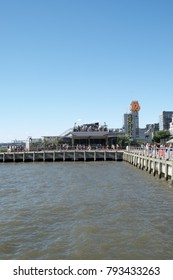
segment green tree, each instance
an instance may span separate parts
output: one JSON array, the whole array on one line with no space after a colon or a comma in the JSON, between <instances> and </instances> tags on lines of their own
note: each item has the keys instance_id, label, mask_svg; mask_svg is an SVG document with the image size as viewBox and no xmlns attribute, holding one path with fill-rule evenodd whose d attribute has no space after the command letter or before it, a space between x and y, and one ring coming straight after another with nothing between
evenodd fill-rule
<instances>
[{"instance_id":1,"label":"green tree","mask_svg":"<svg viewBox=\"0 0 173 280\"><path fill-rule=\"evenodd\" d=\"M117 143L120 147L125 148L128 144L129 146L129 136L127 135L123 136L119 136L117 139Z\"/></svg>"},{"instance_id":2,"label":"green tree","mask_svg":"<svg viewBox=\"0 0 173 280\"><path fill-rule=\"evenodd\" d=\"M161 130L163 131L156 131L154 134L153 140L158 143L162 140L166 140L169 139L170 135L170 132L165 130Z\"/></svg>"},{"instance_id":3,"label":"green tree","mask_svg":"<svg viewBox=\"0 0 173 280\"><path fill-rule=\"evenodd\" d=\"M59 146L60 146L62 142L60 138L57 138L55 142L56 147L59 148Z\"/></svg>"}]
</instances>

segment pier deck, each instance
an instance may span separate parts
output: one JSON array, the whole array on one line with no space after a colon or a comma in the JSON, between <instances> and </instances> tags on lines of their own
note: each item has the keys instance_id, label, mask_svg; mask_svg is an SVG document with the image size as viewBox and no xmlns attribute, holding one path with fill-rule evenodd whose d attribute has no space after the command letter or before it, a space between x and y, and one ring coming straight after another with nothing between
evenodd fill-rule
<instances>
[{"instance_id":1,"label":"pier deck","mask_svg":"<svg viewBox=\"0 0 173 280\"><path fill-rule=\"evenodd\" d=\"M123 152L119 151L95 150L85 151L87 150L78 150L80 151L73 150L69 150L67 151L53 151L25 152L16 152L4 153L0 153L0 161L1 163L12 162L43 162L48 161L52 162L59 161L122 161L123 159Z\"/></svg>"},{"instance_id":2,"label":"pier deck","mask_svg":"<svg viewBox=\"0 0 173 280\"><path fill-rule=\"evenodd\" d=\"M155 176L156 174L160 178L164 178L172 182L170 183L173 184L173 160L164 158L157 158L154 156L148 155L144 155L139 153L128 151L118 150L66 150L60 151L40 151L32 152L34 151L24 152L14 152L0 153L0 163L7 163L14 162L12 163L23 162L71 162L75 162L84 161L82 162L91 161L125 161L143 170L147 171Z\"/></svg>"},{"instance_id":3,"label":"pier deck","mask_svg":"<svg viewBox=\"0 0 173 280\"><path fill-rule=\"evenodd\" d=\"M173 184L173 161L172 159L160 158L156 158L155 156L147 155L143 155L139 153L134 152L130 152L124 151L123 156L123 160L131 164L140 169L147 171L154 176L157 175L159 179L160 178L165 178L165 180L170 180L171 184Z\"/></svg>"}]
</instances>

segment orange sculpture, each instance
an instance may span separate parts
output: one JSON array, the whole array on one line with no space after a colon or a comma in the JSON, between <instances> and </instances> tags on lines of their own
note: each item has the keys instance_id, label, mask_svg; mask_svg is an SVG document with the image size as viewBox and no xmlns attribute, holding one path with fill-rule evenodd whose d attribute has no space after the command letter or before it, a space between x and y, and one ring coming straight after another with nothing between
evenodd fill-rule
<instances>
[{"instance_id":1,"label":"orange sculpture","mask_svg":"<svg viewBox=\"0 0 173 280\"><path fill-rule=\"evenodd\" d=\"M131 104L130 111L140 111L140 106L138 102L139 101L134 100L136 101L132 101Z\"/></svg>"}]
</instances>

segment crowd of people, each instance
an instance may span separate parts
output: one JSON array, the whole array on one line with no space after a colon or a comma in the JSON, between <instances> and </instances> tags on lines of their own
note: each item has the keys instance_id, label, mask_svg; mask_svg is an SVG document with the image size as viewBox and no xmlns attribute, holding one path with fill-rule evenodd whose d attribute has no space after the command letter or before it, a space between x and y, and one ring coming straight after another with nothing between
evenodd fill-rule
<instances>
[{"instance_id":1,"label":"crowd of people","mask_svg":"<svg viewBox=\"0 0 173 280\"><path fill-rule=\"evenodd\" d=\"M76 125L76 122L73 129L74 132L79 132L94 131L108 131L107 125L105 124L100 126L99 123L87 124L80 125Z\"/></svg>"},{"instance_id":2,"label":"crowd of people","mask_svg":"<svg viewBox=\"0 0 173 280\"><path fill-rule=\"evenodd\" d=\"M107 145L105 146L101 144L85 145L77 144L75 148L77 150L117 150L119 149L119 145L118 144L116 145L112 144L111 146Z\"/></svg>"},{"instance_id":3,"label":"crowd of people","mask_svg":"<svg viewBox=\"0 0 173 280\"><path fill-rule=\"evenodd\" d=\"M147 144L142 144L140 148L130 148L131 152L132 150L136 152L143 153L143 155L148 156L153 156L158 158L169 159L173 159L173 144L171 143L167 145L167 144L161 145L146 143Z\"/></svg>"}]
</instances>

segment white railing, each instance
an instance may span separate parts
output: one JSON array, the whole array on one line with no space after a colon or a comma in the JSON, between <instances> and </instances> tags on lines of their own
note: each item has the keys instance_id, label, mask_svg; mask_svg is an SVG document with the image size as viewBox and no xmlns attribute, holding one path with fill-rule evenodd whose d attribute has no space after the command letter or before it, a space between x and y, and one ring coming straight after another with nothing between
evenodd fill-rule
<instances>
[{"instance_id":1,"label":"white railing","mask_svg":"<svg viewBox=\"0 0 173 280\"><path fill-rule=\"evenodd\" d=\"M168 160L173 160L173 148L164 148L150 147L138 148L132 147L128 147L128 151L145 156L158 158Z\"/></svg>"}]
</instances>

